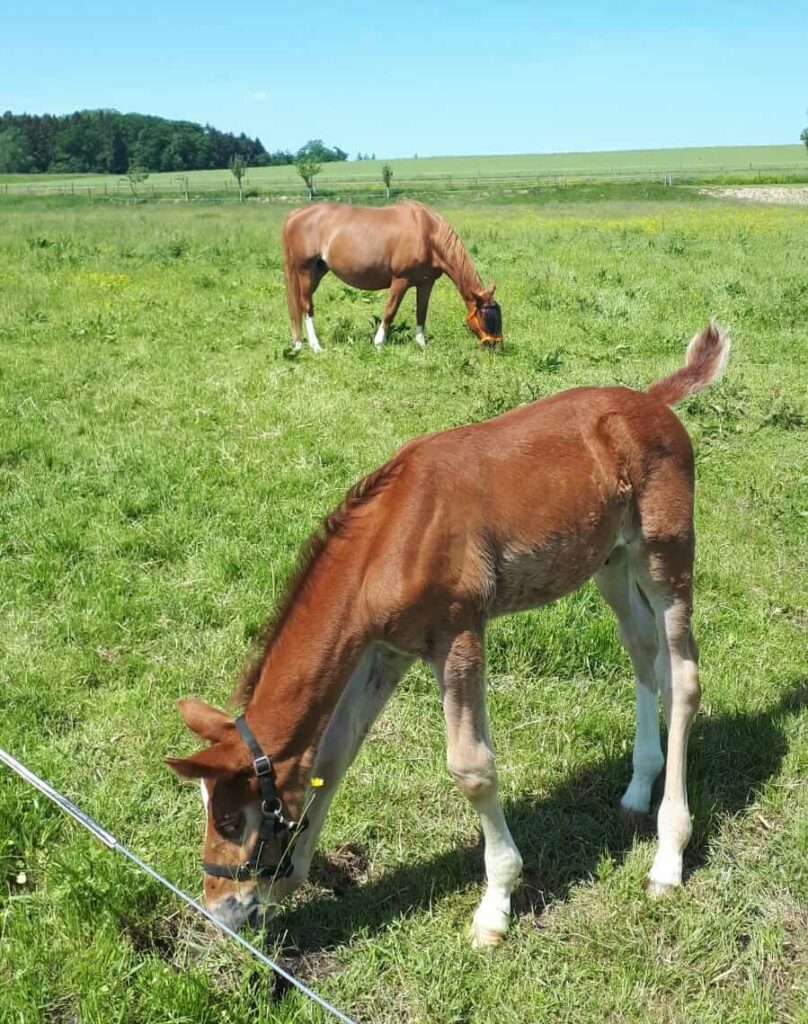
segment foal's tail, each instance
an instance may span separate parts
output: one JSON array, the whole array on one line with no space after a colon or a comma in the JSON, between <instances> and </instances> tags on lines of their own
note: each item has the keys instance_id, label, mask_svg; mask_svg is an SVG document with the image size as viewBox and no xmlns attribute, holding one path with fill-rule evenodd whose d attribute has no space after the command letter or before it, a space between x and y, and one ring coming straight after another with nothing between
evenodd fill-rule
<instances>
[{"instance_id":1,"label":"foal's tail","mask_svg":"<svg viewBox=\"0 0 808 1024\"><path fill-rule=\"evenodd\" d=\"M687 348L685 366L654 383L647 390L648 395L669 406L674 405L690 395L700 391L716 380L723 373L730 351L730 336L718 327L713 318L708 325L692 339Z\"/></svg>"}]
</instances>

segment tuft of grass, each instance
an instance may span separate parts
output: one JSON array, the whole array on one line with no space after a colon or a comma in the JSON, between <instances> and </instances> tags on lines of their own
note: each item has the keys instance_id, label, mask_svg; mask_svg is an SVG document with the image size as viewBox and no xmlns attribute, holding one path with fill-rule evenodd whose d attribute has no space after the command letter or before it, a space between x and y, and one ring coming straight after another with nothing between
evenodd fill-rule
<instances>
[{"instance_id":1,"label":"tuft of grass","mask_svg":"<svg viewBox=\"0 0 808 1024\"><path fill-rule=\"evenodd\" d=\"M353 291L327 276L317 294L317 324L327 352L291 356L278 239L283 210L259 204L98 206L10 200L0 226L0 741L177 882L198 894L202 815L197 789L181 785L163 766L164 755L191 749L173 704L188 693L224 705L249 647L312 528L350 484L415 434L489 416L564 387L616 383L642 387L682 363L686 340L714 313L732 329L734 346L724 381L678 410L694 439L698 462L696 628L702 651L704 702L693 731L689 778L694 825L685 890L656 904L642 894L654 830L627 830L616 807L630 772L634 698L631 668L609 614L591 584L549 608L494 622L488 636L491 715L507 818L526 861L512 932L496 952L473 952L464 935L482 887L477 817L449 783L437 686L422 665L411 670L366 742L332 808L310 884L285 908L265 940L269 949L360 1022L756 1022L802 1021L808 999L808 778L805 409L808 356L800 282L808 278L808 211L665 201L614 191L607 198L448 207L444 212L471 247L484 280L496 279L507 331L501 359L481 350L464 326L462 303L446 280L433 290L426 351L413 344L414 296L403 302L395 343L376 354L370 339L385 296ZM28 1021L273 1023L323 1018L179 909L170 897L92 841L21 782L0 773L0 1020Z\"/></svg>"}]
</instances>

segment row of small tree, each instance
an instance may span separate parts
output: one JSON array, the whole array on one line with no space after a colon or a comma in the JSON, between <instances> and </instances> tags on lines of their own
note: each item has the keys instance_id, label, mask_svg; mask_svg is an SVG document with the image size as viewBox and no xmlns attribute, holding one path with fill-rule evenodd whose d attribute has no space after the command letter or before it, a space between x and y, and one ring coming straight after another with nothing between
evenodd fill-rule
<instances>
[{"instance_id":1,"label":"row of small tree","mask_svg":"<svg viewBox=\"0 0 808 1024\"><path fill-rule=\"evenodd\" d=\"M298 157L294 164L309 190L309 199L313 198L315 194L314 180L322 169L321 163L310 152ZM247 161L239 154L232 154L227 165L231 173L236 180L239 193L239 201L243 203L244 193L244 180L248 167ZM149 171L133 163L129 167L126 177L134 197L138 197L138 186L149 177ZM393 174L393 170L386 162L381 169L381 176L389 200ZM179 179L186 201L189 201L189 180L186 174Z\"/></svg>"},{"instance_id":2,"label":"row of small tree","mask_svg":"<svg viewBox=\"0 0 808 1024\"><path fill-rule=\"evenodd\" d=\"M314 179L323 170L320 162L310 154L306 154L296 160L295 165L301 177L309 190L309 198L313 199L315 192ZM387 198L389 199L393 175L393 171L389 164L385 163L381 169L382 180L386 189Z\"/></svg>"}]
</instances>

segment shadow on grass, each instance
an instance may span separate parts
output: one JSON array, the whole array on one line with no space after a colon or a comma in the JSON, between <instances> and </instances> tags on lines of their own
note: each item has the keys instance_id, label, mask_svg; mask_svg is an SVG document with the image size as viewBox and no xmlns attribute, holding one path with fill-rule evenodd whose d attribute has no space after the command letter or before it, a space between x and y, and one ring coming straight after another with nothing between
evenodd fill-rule
<instances>
[{"instance_id":1,"label":"shadow on grass","mask_svg":"<svg viewBox=\"0 0 808 1024\"><path fill-rule=\"evenodd\" d=\"M514 914L541 913L547 903L565 898L573 885L592 876L600 859L607 854L619 863L631 848L635 834L619 811L619 799L630 777L630 758L611 758L586 768L543 799L521 799L505 806L506 817L525 862L523 881L514 894ZM346 858L316 859L311 880L330 889L333 895L319 896L283 915L278 921L287 932L291 945L289 956L305 958L350 940L356 932L371 933L394 919L430 905L437 897L483 885L482 843L463 845L435 857L419 858L417 836L411 836L414 863L396 869L365 885L356 882L365 862L360 848L352 844ZM691 735L688 785L695 830L685 858L686 872L694 871L708 860L710 840L725 816L737 813L753 802L760 787L778 773L787 748L784 718L808 705L808 676L789 680L786 691L776 705L759 711L697 717ZM641 830L650 837L655 834L655 821L651 816Z\"/></svg>"}]
</instances>

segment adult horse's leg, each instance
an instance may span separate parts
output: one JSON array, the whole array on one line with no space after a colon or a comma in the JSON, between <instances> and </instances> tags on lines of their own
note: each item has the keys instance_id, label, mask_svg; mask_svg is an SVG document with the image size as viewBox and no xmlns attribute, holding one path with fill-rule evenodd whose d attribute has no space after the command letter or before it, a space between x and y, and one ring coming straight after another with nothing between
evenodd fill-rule
<instances>
[{"instance_id":1,"label":"adult horse's leg","mask_svg":"<svg viewBox=\"0 0 808 1024\"><path fill-rule=\"evenodd\" d=\"M486 890L473 918L471 937L475 946L495 945L505 934L509 925L511 896L522 869L522 859L509 831L498 797L496 767L490 738L485 701L485 675L482 631L467 630L458 633L451 638L433 667L441 684L447 737L448 766L460 789L473 805L480 816L485 845Z\"/></svg>"},{"instance_id":2,"label":"adult horse's leg","mask_svg":"<svg viewBox=\"0 0 808 1024\"><path fill-rule=\"evenodd\" d=\"M422 347L426 345L425 329L428 305L434 282L431 281L425 284L417 285L416 317L416 343Z\"/></svg>"},{"instance_id":3,"label":"adult horse's leg","mask_svg":"<svg viewBox=\"0 0 808 1024\"><path fill-rule=\"evenodd\" d=\"M636 677L636 730L633 753L633 772L631 781L621 800L622 807L627 813L645 814L649 811L653 784L664 764L660 740L658 693L658 680L654 669L658 648L656 624L653 611L630 572L628 553L623 547L615 549L595 577L600 592L617 616L621 640L631 659Z\"/></svg>"},{"instance_id":4,"label":"adult horse's leg","mask_svg":"<svg viewBox=\"0 0 808 1024\"><path fill-rule=\"evenodd\" d=\"M379 349L383 346L389 326L396 314L406 291L411 283L405 278L393 278L381 322L374 338L374 345Z\"/></svg>"},{"instance_id":5,"label":"adult horse's leg","mask_svg":"<svg viewBox=\"0 0 808 1024\"><path fill-rule=\"evenodd\" d=\"M285 269L287 300L289 315L292 327L292 346L294 351L299 351L302 347L301 333L303 313L300 301L301 290L298 278L298 269L288 264Z\"/></svg>"},{"instance_id":6,"label":"adult horse's leg","mask_svg":"<svg viewBox=\"0 0 808 1024\"><path fill-rule=\"evenodd\" d=\"M305 324L309 345L313 352L318 353L323 351L316 334L313 317L314 318L313 295L320 282L327 272L328 267L319 259L316 263L307 265L301 268L298 273L298 281L300 292L300 301L301 307L305 314Z\"/></svg>"}]
</instances>

